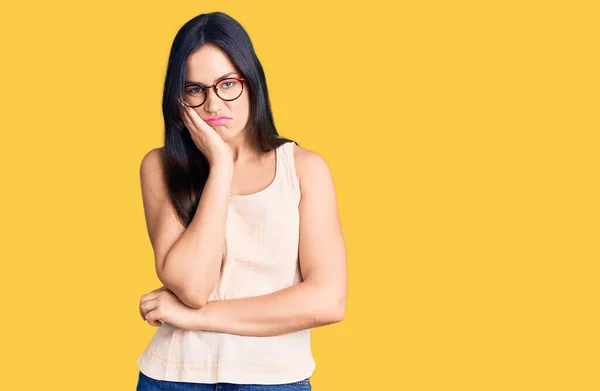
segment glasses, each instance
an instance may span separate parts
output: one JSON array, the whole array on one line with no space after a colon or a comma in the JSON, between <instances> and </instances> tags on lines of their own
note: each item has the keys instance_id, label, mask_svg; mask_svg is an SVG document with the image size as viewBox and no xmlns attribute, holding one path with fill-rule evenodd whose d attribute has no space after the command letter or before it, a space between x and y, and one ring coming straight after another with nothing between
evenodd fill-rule
<instances>
[{"instance_id":1,"label":"glasses","mask_svg":"<svg viewBox=\"0 0 600 391\"><path fill-rule=\"evenodd\" d=\"M243 91L243 85L246 80L243 78L226 78L210 86L205 87L198 85L187 85L184 90L182 98L182 102L189 107L199 107L205 102L208 94L208 90L212 88L220 99L227 101L232 101L240 97Z\"/></svg>"}]
</instances>

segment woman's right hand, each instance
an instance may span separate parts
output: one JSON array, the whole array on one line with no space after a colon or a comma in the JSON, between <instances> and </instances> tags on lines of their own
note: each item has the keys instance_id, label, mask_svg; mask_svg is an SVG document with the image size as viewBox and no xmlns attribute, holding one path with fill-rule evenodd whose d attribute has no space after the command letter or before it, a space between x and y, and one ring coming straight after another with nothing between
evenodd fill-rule
<instances>
[{"instance_id":1,"label":"woman's right hand","mask_svg":"<svg viewBox=\"0 0 600 391\"><path fill-rule=\"evenodd\" d=\"M222 137L191 108L182 104L182 119L188 130L196 146L204 155L207 159L211 167L218 165L227 165L228 168L233 166L233 155L231 149L227 143L223 141Z\"/></svg>"}]
</instances>

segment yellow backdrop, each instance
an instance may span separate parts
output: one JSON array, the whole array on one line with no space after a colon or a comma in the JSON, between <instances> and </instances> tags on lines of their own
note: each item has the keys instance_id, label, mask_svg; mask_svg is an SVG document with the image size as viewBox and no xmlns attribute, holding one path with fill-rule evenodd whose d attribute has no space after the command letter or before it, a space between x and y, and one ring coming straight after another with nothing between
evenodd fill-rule
<instances>
[{"instance_id":1,"label":"yellow backdrop","mask_svg":"<svg viewBox=\"0 0 600 391\"><path fill-rule=\"evenodd\" d=\"M593 1L464 1L274 2L227 1L130 2L5 2L1 7L2 190L1 388L8 390L134 390L137 378L137 359L155 331L138 314L139 297L158 286L141 203L139 165L144 153L162 144L161 91L170 44L180 26L198 13L221 10L246 26L265 69L279 133L325 156L333 172L348 251L349 291L347 312L344 322L313 330L313 351L317 362L313 390L600 390L598 319L599 237L598 144L599 118L598 6Z\"/></svg>"}]
</instances>

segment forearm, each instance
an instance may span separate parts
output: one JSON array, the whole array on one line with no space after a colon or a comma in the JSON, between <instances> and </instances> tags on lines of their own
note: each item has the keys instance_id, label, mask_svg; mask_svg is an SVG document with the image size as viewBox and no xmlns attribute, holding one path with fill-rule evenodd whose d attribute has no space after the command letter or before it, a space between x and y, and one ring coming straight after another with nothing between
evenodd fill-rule
<instances>
[{"instance_id":1,"label":"forearm","mask_svg":"<svg viewBox=\"0 0 600 391\"><path fill-rule=\"evenodd\" d=\"M197 330L211 331L250 336L273 336L325 325L340 321L344 310L345 303L331 299L327 293L316 284L305 281L273 293L248 298L214 301L209 302L203 307L197 310Z\"/></svg>"},{"instance_id":2,"label":"forearm","mask_svg":"<svg viewBox=\"0 0 600 391\"><path fill-rule=\"evenodd\" d=\"M165 258L159 277L165 286L178 296L183 303L191 307L198 308L207 300L218 280L221 267L225 240L225 231L231 186L231 173L228 167L218 167L211 170L206 183L195 214L190 224L169 251Z\"/></svg>"}]
</instances>

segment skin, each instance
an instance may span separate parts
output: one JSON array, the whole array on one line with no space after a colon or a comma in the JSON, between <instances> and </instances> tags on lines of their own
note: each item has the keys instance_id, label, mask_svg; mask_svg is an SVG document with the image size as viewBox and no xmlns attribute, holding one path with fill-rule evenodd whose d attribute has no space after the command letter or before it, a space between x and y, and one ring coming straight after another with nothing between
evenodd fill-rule
<instances>
[{"instance_id":1,"label":"skin","mask_svg":"<svg viewBox=\"0 0 600 391\"><path fill-rule=\"evenodd\" d=\"M346 307L347 285L346 249L338 213L336 194L330 169L323 157L312 151L294 145L294 156L297 176L300 184L301 200L299 205L300 223L299 260L303 281L285 289L265 295L231 300L210 301L197 308L184 304L173 291L163 286L141 296L139 308L141 318L157 328L163 321L184 330L201 330L251 336L274 336L339 322L343 319ZM250 109L248 91L245 87L241 97L233 101L222 101L211 89L205 103L197 108L187 108L183 118L197 147L204 153L213 168L230 181L231 194L250 194L267 187L273 178L275 170L274 150L264 157L250 147L247 127ZM188 57L187 79L211 85L227 73L237 71L229 60L217 47L206 45ZM221 115L231 117L233 121L221 126L208 125L203 118ZM151 211L146 213L147 219L152 219Z\"/></svg>"},{"instance_id":2,"label":"skin","mask_svg":"<svg viewBox=\"0 0 600 391\"><path fill-rule=\"evenodd\" d=\"M199 107L185 109L186 115L183 119L187 126L191 124L194 131L192 135L197 146L207 157L211 166L215 164L228 164L232 162L241 165L250 161L258 155L249 147L247 126L250 108L248 88L244 86L242 95L234 101L223 101L218 97L213 89L207 90L208 95L205 102ZM242 77L227 57L216 47L212 45L205 45L188 57L187 62L186 80L200 82L205 86L209 86L226 77ZM226 116L232 119L226 125L208 125L203 121L198 120L215 116Z\"/></svg>"}]
</instances>

